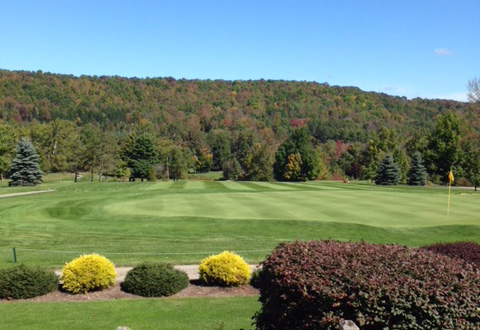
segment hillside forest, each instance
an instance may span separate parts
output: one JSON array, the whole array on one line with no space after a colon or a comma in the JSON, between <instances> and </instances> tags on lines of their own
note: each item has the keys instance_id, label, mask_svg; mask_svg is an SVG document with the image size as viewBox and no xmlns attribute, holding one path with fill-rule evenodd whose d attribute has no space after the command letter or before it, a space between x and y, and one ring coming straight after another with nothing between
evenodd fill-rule
<instances>
[{"instance_id":1,"label":"hillside forest","mask_svg":"<svg viewBox=\"0 0 480 330\"><path fill-rule=\"evenodd\" d=\"M0 70L0 178L8 177L18 141L23 137L31 141L40 157L42 172L72 172L89 171L92 179L103 181L108 177L126 180L182 179L190 172L223 171L224 178L233 180L298 181L318 179L355 180L359 179L374 181L380 164L388 155L399 169L399 183L406 183L412 159L423 164L430 183L446 184L450 169L455 173L455 184L478 187L480 180L480 102L460 102L449 100L412 99L365 91L355 87L330 86L326 83L267 80L242 81L204 80L179 80L171 78L125 78L114 76L76 76L34 72Z\"/></svg>"}]
</instances>

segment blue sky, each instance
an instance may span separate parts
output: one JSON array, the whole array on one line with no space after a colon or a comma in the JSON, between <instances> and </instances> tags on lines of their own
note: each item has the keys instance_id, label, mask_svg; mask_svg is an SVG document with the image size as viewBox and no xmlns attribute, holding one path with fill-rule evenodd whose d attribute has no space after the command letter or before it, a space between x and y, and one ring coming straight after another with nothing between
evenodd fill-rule
<instances>
[{"instance_id":1,"label":"blue sky","mask_svg":"<svg viewBox=\"0 0 480 330\"><path fill-rule=\"evenodd\" d=\"M213 79L274 79L315 81L344 86L357 86L364 90L410 97L465 99L466 85L469 79L480 76L480 0L398 0L252 1L207 0L189 1L98 1L0 0L0 68L11 70L27 70L79 75L117 75L129 77L161 77Z\"/></svg>"}]
</instances>

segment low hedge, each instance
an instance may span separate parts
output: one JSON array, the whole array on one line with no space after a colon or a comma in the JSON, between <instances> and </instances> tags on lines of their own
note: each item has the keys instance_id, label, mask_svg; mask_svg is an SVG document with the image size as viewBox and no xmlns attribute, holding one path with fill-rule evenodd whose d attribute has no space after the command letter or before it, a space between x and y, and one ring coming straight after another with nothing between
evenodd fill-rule
<instances>
[{"instance_id":1,"label":"low hedge","mask_svg":"<svg viewBox=\"0 0 480 330\"><path fill-rule=\"evenodd\" d=\"M31 298L45 294L55 290L58 288L58 277L52 272L39 267L22 265L4 269L0 269L0 299L24 299Z\"/></svg>"},{"instance_id":2,"label":"low hedge","mask_svg":"<svg viewBox=\"0 0 480 330\"><path fill-rule=\"evenodd\" d=\"M135 267L127 273L124 281L121 285L122 290L126 292L141 296L148 297L170 296L182 290L188 286L189 280L187 275L185 272L175 269L172 265L160 263L144 263Z\"/></svg>"},{"instance_id":3,"label":"low hedge","mask_svg":"<svg viewBox=\"0 0 480 330\"><path fill-rule=\"evenodd\" d=\"M254 317L257 329L322 329L329 330L338 329L339 322L343 319L351 319L363 330L400 329L478 329L480 322L480 314L477 309L480 305L480 270L471 264L428 252L399 246L373 245L362 243L342 243L331 241L312 241L281 244L263 263L263 268L259 279L262 308Z\"/></svg>"},{"instance_id":4,"label":"low hedge","mask_svg":"<svg viewBox=\"0 0 480 330\"><path fill-rule=\"evenodd\" d=\"M445 255L450 257L459 259L476 264L478 266L480 266L480 245L472 242L457 242L453 243L439 243L421 248L435 253Z\"/></svg>"}]
</instances>

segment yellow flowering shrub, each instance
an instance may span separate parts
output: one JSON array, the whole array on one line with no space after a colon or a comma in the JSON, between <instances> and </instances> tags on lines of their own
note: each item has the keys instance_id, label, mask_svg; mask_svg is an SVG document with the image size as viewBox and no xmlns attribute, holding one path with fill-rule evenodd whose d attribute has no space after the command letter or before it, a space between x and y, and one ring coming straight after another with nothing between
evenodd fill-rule
<instances>
[{"instance_id":1,"label":"yellow flowering shrub","mask_svg":"<svg viewBox=\"0 0 480 330\"><path fill-rule=\"evenodd\" d=\"M233 286L238 286L248 284L251 277L251 268L241 257L234 253L225 251L220 254L211 256L202 261L199 267L199 272L200 278L206 285Z\"/></svg>"},{"instance_id":2,"label":"yellow flowering shrub","mask_svg":"<svg viewBox=\"0 0 480 330\"><path fill-rule=\"evenodd\" d=\"M65 265L62 272L63 288L67 291L73 293L85 293L89 291L95 291L104 289L113 286L117 276L114 264L102 255L94 254L80 256Z\"/></svg>"}]
</instances>

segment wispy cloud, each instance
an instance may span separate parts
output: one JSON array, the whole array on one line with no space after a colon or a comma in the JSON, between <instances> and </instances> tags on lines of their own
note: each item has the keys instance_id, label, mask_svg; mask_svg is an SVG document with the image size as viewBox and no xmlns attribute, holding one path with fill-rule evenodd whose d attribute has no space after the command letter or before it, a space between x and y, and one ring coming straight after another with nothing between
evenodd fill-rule
<instances>
[{"instance_id":1,"label":"wispy cloud","mask_svg":"<svg viewBox=\"0 0 480 330\"><path fill-rule=\"evenodd\" d=\"M452 55L452 53L449 49L443 48L438 48L438 49L433 50L434 54L441 56L448 56Z\"/></svg>"}]
</instances>

